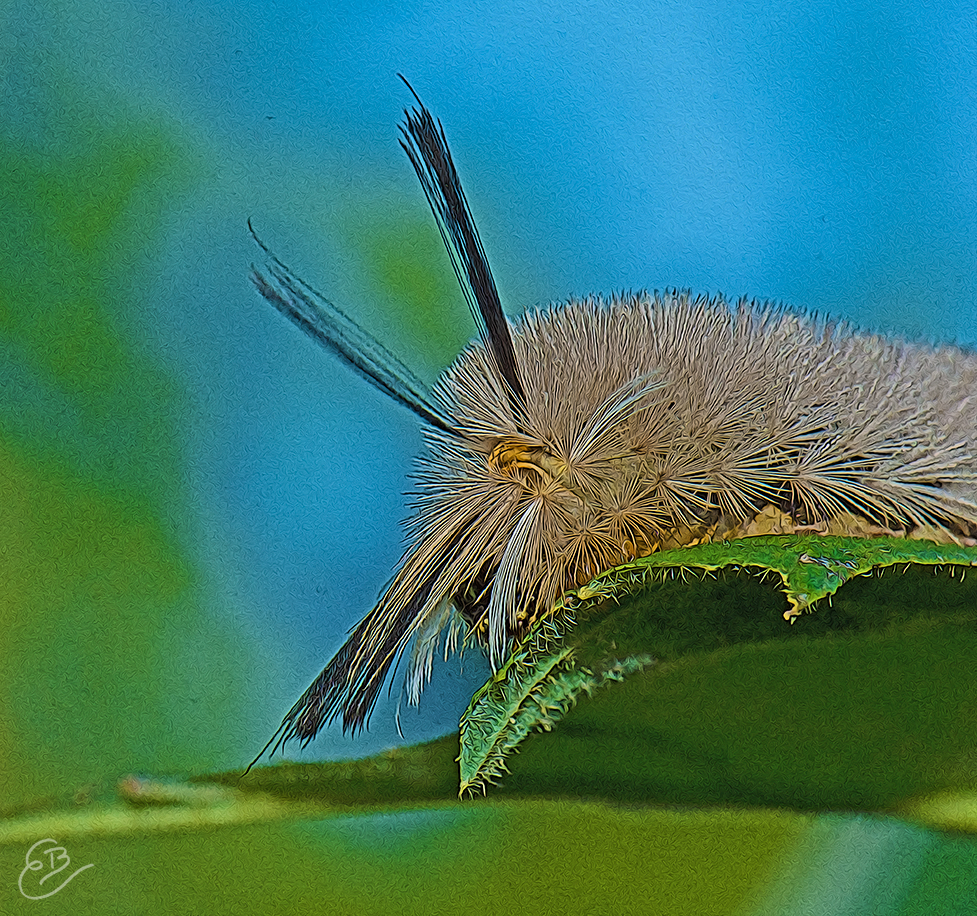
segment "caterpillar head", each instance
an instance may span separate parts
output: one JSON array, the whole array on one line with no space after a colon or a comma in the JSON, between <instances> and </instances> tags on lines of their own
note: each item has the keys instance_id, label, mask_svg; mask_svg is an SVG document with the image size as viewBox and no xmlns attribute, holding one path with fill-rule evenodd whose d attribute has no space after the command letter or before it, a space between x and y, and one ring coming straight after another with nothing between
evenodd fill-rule
<instances>
[{"instance_id":1,"label":"caterpillar head","mask_svg":"<svg viewBox=\"0 0 977 916\"><path fill-rule=\"evenodd\" d=\"M462 634L481 643L496 666L512 640L553 607L560 595L613 566L664 547L767 532L756 527L776 518L779 531L814 530L860 534L934 532L971 538L977 529L977 431L972 392L977 390L977 356L955 349L896 344L775 308L669 293L580 300L530 315L513 327L506 318L440 125L419 101L402 126L402 141L432 208L482 339L467 348L430 393L403 364L268 251L266 265L252 276L260 293L303 330L417 415L427 426L427 451L420 464L406 552L386 592L288 714L262 753L295 738L307 744L332 717L354 730L365 725L391 670L409 649L408 696L416 703L444 634L447 652Z\"/></svg>"}]
</instances>

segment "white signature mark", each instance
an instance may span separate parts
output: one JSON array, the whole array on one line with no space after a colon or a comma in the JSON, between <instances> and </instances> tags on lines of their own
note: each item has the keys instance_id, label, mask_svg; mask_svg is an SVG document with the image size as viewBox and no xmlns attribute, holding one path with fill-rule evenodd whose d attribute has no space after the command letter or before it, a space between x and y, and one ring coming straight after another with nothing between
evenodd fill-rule
<instances>
[{"instance_id":1,"label":"white signature mark","mask_svg":"<svg viewBox=\"0 0 977 916\"><path fill-rule=\"evenodd\" d=\"M49 872L38 880L38 885L42 885L69 866L70 860L65 848L57 845L57 841L51 838L45 838L35 843L28 851L25 858L26 864L19 877L18 886L23 896L29 899L37 900L52 896L64 888L70 881L84 870L94 867L93 862L78 869L63 880L61 884L46 893L36 894L29 893L24 889L23 882L25 876L30 871L39 871L45 868L47 862L40 856L47 856L49 863ZM32 858L35 850L43 844L52 844L51 848L38 853L39 858Z\"/></svg>"}]
</instances>

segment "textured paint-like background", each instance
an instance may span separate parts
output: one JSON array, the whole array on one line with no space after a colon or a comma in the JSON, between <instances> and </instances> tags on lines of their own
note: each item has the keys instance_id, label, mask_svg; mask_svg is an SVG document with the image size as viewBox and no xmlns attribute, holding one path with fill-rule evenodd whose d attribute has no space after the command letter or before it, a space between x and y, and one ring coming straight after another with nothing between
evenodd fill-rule
<instances>
[{"instance_id":1,"label":"textured paint-like background","mask_svg":"<svg viewBox=\"0 0 977 916\"><path fill-rule=\"evenodd\" d=\"M672 286L787 301L889 333L974 344L977 339L977 21L972 3L780 3L410 4L19 2L0 9L0 625L0 795L6 810L28 807L130 770L165 774L245 765L380 591L398 558L411 458L422 447L417 423L271 313L249 286L248 217L278 254L432 381L471 334L471 324L417 183L397 142L396 124L410 95L395 74L404 73L445 127L508 312L592 292ZM449 731L487 668L470 657L441 667L419 713L403 712L404 741L413 742ZM393 721L399 682L367 735L352 740L328 731L305 756L357 756L400 742Z\"/></svg>"}]
</instances>

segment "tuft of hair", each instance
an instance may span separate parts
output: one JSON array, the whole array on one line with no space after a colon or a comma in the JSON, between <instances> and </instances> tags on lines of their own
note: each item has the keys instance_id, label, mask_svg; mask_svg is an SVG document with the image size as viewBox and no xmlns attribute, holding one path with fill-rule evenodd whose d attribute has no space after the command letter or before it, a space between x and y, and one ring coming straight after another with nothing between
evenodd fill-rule
<instances>
[{"instance_id":1,"label":"tuft of hair","mask_svg":"<svg viewBox=\"0 0 977 916\"><path fill-rule=\"evenodd\" d=\"M342 715L344 730L365 726L383 683L409 646L408 696L416 704L444 632L463 624L498 666L508 647L564 593L616 565L664 548L750 534L757 519L777 516L780 531L941 538L972 543L977 530L977 355L961 349L896 342L767 305L671 292L576 300L529 315L511 328L523 399L514 404L511 386L485 342L472 343L443 375L432 394L433 404L456 434L430 429L419 471L406 552L386 592L282 723L274 750L293 737L307 743L329 719Z\"/></svg>"}]
</instances>

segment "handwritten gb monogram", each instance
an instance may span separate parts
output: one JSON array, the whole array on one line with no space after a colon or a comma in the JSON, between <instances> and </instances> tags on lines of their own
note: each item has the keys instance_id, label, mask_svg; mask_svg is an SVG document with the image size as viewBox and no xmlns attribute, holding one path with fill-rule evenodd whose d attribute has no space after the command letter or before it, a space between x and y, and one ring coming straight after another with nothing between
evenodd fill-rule
<instances>
[{"instance_id":1,"label":"handwritten gb monogram","mask_svg":"<svg viewBox=\"0 0 977 916\"><path fill-rule=\"evenodd\" d=\"M94 862L84 866L75 871L62 881L59 885L44 893L33 894L24 889L23 881L29 871L42 871L46 866L51 870L36 882L40 886L67 868L70 864L70 859L64 847L57 845L57 841L51 838L45 838L32 845L25 856L26 864L19 877L18 884L20 891L24 897L34 900L50 897L62 890L70 881L84 870L94 867ZM33 858L34 851L44 844L51 844L51 847L38 853L39 858ZM49 865L45 862L43 856L47 857Z\"/></svg>"}]
</instances>

